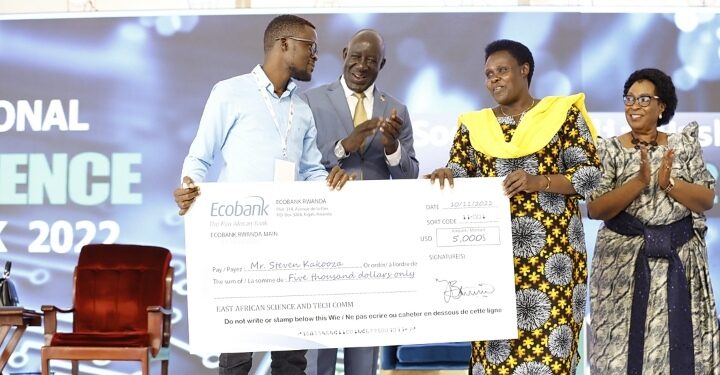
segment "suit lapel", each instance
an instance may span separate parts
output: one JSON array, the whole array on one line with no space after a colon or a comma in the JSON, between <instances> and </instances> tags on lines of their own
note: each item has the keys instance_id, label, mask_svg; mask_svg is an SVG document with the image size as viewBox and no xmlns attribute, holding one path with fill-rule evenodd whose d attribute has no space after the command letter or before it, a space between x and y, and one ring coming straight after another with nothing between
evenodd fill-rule
<instances>
[{"instance_id":1,"label":"suit lapel","mask_svg":"<svg viewBox=\"0 0 720 375\"><path fill-rule=\"evenodd\" d=\"M387 100L384 94L378 90L376 85L373 94L373 109L372 118L384 117L388 115L387 110ZM377 131L368 139L370 140L365 142L365 151L371 146L374 141L376 137L381 137L381 132Z\"/></svg>"},{"instance_id":2,"label":"suit lapel","mask_svg":"<svg viewBox=\"0 0 720 375\"><path fill-rule=\"evenodd\" d=\"M380 92L377 88L377 86L374 90L373 97L374 102L373 103L373 112L372 117L374 118L376 117L387 116L386 112L387 108L387 99L384 93Z\"/></svg>"},{"instance_id":3,"label":"suit lapel","mask_svg":"<svg viewBox=\"0 0 720 375\"><path fill-rule=\"evenodd\" d=\"M343 136L346 136L350 134L354 128L351 114L344 91L338 81L336 81L329 86L327 93L331 103L337 114L337 118L339 119L344 132Z\"/></svg>"}]
</instances>

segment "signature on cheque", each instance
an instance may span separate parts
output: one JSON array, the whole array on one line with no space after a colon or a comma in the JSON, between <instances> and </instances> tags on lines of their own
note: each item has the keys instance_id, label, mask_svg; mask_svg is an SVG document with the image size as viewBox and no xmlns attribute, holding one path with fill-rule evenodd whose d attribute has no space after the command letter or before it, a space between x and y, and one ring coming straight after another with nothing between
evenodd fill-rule
<instances>
[{"instance_id":1,"label":"signature on cheque","mask_svg":"<svg viewBox=\"0 0 720 375\"><path fill-rule=\"evenodd\" d=\"M456 280L446 280L436 279L437 282L443 284L443 297L445 302L448 303L454 299L456 300L465 297L475 297L479 296L486 297L495 292L495 288L493 285L485 283L479 283L468 285L459 285Z\"/></svg>"}]
</instances>

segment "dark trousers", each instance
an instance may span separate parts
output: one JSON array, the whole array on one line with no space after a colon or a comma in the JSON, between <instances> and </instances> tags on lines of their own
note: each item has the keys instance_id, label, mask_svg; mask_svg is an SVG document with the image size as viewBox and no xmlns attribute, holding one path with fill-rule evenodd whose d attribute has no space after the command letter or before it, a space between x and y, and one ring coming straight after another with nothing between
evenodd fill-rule
<instances>
[{"instance_id":1,"label":"dark trousers","mask_svg":"<svg viewBox=\"0 0 720 375\"><path fill-rule=\"evenodd\" d=\"M292 351L275 351L271 352L271 375L305 375L305 370L307 363L305 356L307 350L296 350ZM219 375L248 375L252 366L252 352L246 352L244 353L222 353L219 358Z\"/></svg>"},{"instance_id":2,"label":"dark trousers","mask_svg":"<svg viewBox=\"0 0 720 375\"><path fill-rule=\"evenodd\" d=\"M343 348L344 355L343 364L345 375L373 375L377 374L379 347L353 347L353 348ZM337 362L337 355L338 349L330 348L332 349L318 349L317 360L317 375L335 375Z\"/></svg>"}]
</instances>

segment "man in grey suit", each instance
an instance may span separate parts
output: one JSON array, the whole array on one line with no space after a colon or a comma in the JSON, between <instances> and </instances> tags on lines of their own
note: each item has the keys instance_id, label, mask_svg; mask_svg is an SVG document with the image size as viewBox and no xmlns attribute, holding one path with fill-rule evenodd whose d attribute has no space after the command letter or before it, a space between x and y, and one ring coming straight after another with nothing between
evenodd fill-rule
<instances>
[{"instance_id":1,"label":"man in grey suit","mask_svg":"<svg viewBox=\"0 0 720 375\"><path fill-rule=\"evenodd\" d=\"M321 161L328 170L339 164L348 174L354 174L357 179L375 180L379 179L418 178L419 166L413 146L413 133L407 107L396 99L378 89L374 84L379 72L386 62L382 36L374 30L361 30L354 35L342 53L344 61L343 75L336 81L307 91L300 95L311 107L318 133L317 142L322 155ZM344 349L345 375L374 375L377 371L378 347ZM319 349L317 357L317 375L335 375L337 349Z\"/></svg>"},{"instance_id":2,"label":"man in grey suit","mask_svg":"<svg viewBox=\"0 0 720 375\"><path fill-rule=\"evenodd\" d=\"M375 81L385 62L384 43L381 35L373 30L361 30L354 35L346 48L342 50L344 62L343 74L338 81L306 91L300 96L310 105L318 132L317 142L322 155L322 163L329 169L336 165L340 166L349 174L355 173L356 179L374 180L379 179L418 178L419 166L413 146L413 135L411 122L406 106L393 97L375 87Z\"/></svg>"}]
</instances>

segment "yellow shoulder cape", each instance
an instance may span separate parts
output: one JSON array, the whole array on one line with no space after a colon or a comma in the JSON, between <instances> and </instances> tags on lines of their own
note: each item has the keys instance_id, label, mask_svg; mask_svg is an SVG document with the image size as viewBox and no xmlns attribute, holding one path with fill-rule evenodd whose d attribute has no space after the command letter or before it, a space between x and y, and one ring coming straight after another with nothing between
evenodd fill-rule
<instances>
[{"instance_id":1,"label":"yellow shoulder cape","mask_svg":"<svg viewBox=\"0 0 720 375\"><path fill-rule=\"evenodd\" d=\"M492 109L488 108L478 111L461 114L458 119L458 125L462 124L466 126L469 132L471 145L477 150L487 155L498 158L516 158L526 156L538 151L547 145L564 124L568 111L573 105L579 109L591 133L593 143L597 134L585 107L584 100L584 92L569 96L549 96L544 98L534 107L526 113L517 128L510 142L506 142L503 132Z\"/></svg>"}]
</instances>

